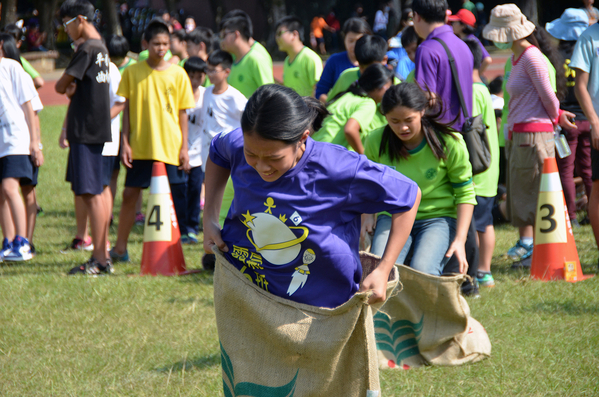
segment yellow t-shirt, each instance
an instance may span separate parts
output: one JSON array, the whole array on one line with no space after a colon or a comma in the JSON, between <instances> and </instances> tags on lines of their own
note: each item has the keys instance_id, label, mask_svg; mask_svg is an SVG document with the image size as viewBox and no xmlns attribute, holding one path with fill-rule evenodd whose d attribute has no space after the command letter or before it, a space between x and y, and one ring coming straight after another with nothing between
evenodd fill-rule
<instances>
[{"instance_id":1,"label":"yellow t-shirt","mask_svg":"<svg viewBox=\"0 0 599 397\"><path fill-rule=\"evenodd\" d=\"M144 61L127 67L123 72L121 82L117 94L129 100L129 111L130 127L129 140L132 150L132 156L134 160L153 160L179 166L179 155L182 143L182 135L179 122L179 110L195 108L195 102L189 78L183 68L177 65L171 65L168 69L161 71L154 70Z\"/></svg>"}]
</instances>

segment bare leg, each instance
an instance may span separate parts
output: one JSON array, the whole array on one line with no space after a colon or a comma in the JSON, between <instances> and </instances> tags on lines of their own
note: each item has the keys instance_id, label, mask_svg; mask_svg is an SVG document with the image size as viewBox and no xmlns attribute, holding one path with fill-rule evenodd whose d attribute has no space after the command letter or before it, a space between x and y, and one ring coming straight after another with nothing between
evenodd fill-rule
<instances>
[{"instance_id":1,"label":"bare leg","mask_svg":"<svg viewBox=\"0 0 599 397\"><path fill-rule=\"evenodd\" d=\"M90 219L91 231L94 248L92 256L98 261L103 264L105 263L107 258L106 251L106 240L107 216L105 203L104 202L104 194L93 195L89 194L85 194L80 197L82 197Z\"/></svg>"},{"instance_id":2,"label":"bare leg","mask_svg":"<svg viewBox=\"0 0 599 397\"><path fill-rule=\"evenodd\" d=\"M135 210L138 199L140 196L141 188L125 187L123 194L123 200L119 217L117 240L114 249L117 254L121 255L126 252L128 239L131 230L135 222Z\"/></svg>"},{"instance_id":3,"label":"bare leg","mask_svg":"<svg viewBox=\"0 0 599 397\"><path fill-rule=\"evenodd\" d=\"M519 232L520 238L525 237L531 237L531 239L534 235L534 229L533 225L528 225L526 226L517 228L519 229Z\"/></svg>"},{"instance_id":4,"label":"bare leg","mask_svg":"<svg viewBox=\"0 0 599 397\"><path fill-rule=\"evenodd\" d=\"M495 234L493 225L486 226L485 232L478 232L480 257L479 262L479 271L486 272L490 272L493 253L495 245Z\"/></svg>"},{"instance_id":5,"label":"bare leg","mask_svg":"<svg viewBox=\"0 0 599 397\"><path fill-rule=\"evenodd\" d=\"M25 206L19 192L19 180L15 178L6 178L2 180L2 191L10 209L15 228L16 235L25 237L27 232L27 228Z\"/></svg>"},{"instance_id":6,"label":"bare leg","mask_svg":"<svg viewBox=\"0 0 599 397\"><path fill-rule=\"evenodd\" d=\"M137 200L135 208L135 213L143 213L142 209L143 203L143 192L139 191L142 193L140 195L139 193L139 198Z\"/></svg>"},{"instance_id":7,"label":"bare leg","mask_svg":"<svg viewBox=\"0 0 599 397\"><path fill-rule=\"evenodd\" d=\"M75 196L75 204L76 226L77 228L76 237L84 241L88 238L88 234L87 223L88 213L82 196Z\"/></svg>"},{"instance_id":8,"label":"bare leg","mask_svg":"<svg viewBox=\"0 0 599 397\"><path fill-rule=\"evenodd\" d=\"M27 230L26 237L29 241L31 243L33 239L33 236L36 223L37 211L37 205L35 191L35 187L31 185L27 186L22 186L21 189L25 202L26 210L26 218Z\"/></svg>"},{"instance_id":9,"label":"bare leg","mask_svg":"<svg viewBox=\"0 0 599 397\"><path fill-rule=\"evenodd\" d=\"M0 225L2 229L3 235L10 242L14 241L15 235L15 230L13 221L12 217L8 203L5 199L0 188Z\"/></svg>"}]
</instances>

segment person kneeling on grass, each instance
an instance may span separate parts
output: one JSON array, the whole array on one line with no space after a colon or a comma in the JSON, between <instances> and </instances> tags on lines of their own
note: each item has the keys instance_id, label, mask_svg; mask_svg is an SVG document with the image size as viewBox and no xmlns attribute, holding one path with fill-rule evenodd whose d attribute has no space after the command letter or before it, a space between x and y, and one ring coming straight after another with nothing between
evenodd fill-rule
<instances>
[{"instance_id":1,"label":"person kneeling on grass","mask_svg":"<svg viewBox=\"0 0 599 397\"><path fill-rule=\"evenodd\" d=\"M322 104L314 98L301 97L290 88L274 85L266 85L258 89L248 102L241 121L242 128L217 136L212 140L206 172L206 201L204 217L204 249L210 253L215 244L230 262L255 283L272 294L301 303L330 308L337 307L350 299L357 291L374 291L369 303L385 300L388 277L412 227L420 200L420 190L415 183L392 169L378 165L338 145L314 141L309 135L321 122L327 112ZM359 284L363 272L358 253L361 214L387 211L392 214L389 242L376 269ZM235 196L222 230L219 224L219 210L229 174L233 182Z\"/></svg>"}]
</instances>

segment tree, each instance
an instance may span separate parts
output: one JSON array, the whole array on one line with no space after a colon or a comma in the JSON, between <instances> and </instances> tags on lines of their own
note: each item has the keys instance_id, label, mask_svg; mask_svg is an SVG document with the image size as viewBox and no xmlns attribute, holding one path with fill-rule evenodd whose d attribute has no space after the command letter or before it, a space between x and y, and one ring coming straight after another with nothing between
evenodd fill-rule
<instances>
[{"instance_id":1,"label":"tree","mask_svg":"<svg viewBox=\"0 0 599 397\"><path fill-rule=\"evenodd\" d=\"M51 49L55 49L55 44L54 27L52 22L57 9L59 4L59 0L34 0L34 4L39 13L40 31L47 33L47 40L45 46Z\"/></svg>"},{"instance_id":2,"label":"tree","mask_svg":"<svg viewBox=\"0 0 599 397\"><path fill-rule=\"evenodd\" d=\"M537 0L518 0L516 3L519 7L524 15L526 15L529 20L534 23L538 25L539 23L538 3Z\"/></svg>"},{"instance_id":3,"label":"tree","mask_svg":"<svg viewBox=\"0 0 599 397\"><path fill-rule=\"evenodd\" d=\"M3 0L0 4L1 12L1 16L0 25L3 27L11 23L16 22L17 14L17 0Z\"/></svg>"},{"instance_id":4,"label":"tree","mask_svg":"<svg viewBox=\"0 0 599 397\"><path fill-rule=\"evenodd\" d=\"M120 25L120 21L118 15L115 0L102 0L103 10L103 14L106 19L107 27L109 35L110 34L122 35L122 29Z\"/></svg>"}]
</instances>

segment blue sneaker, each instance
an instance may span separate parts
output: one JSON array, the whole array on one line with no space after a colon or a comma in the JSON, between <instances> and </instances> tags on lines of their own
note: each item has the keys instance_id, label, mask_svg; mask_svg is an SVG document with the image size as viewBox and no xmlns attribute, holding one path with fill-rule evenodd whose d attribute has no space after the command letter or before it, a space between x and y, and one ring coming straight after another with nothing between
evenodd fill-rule
<instances>
[{"instance_id":1,"label":"blue sneaker","mask_svg":"<svg viewBox=\"0 0 599 397\"><path fill-rule=\"evenodd\" d=\"M2 258L6 261L26 261L31 260L33 256L31 252L31 247L27 239L23 237L17 235L13 241L11 250Z\"/></svg>"},{"instance_id":2,"label":"blue sneaker","mask_svg":"<svg viewBox=\"0 0 599 397\"><path fill-rule=\"evenodd\" d=\"M508 257L514 261L519 261L531 257L533 252L533 244L529 245L523 244L521 240L518 240L514 247L509 249L507 253Z\"/></svg>"},{"instance_id":3,"label":"blue sneaker","mask_svg":"<svg viewBox=\"0 0 599 397\"><path fill-rule=\"evenodd\" d=\"M189 244L190 240L188 236L189 235L181 235L180 240L182 245L183 244Z\"/></svg>"},{"instance_id":4,"label":"blue sneaker","mask_svg":"<svg viewBox=\"0 0 599 397\"><path fill-rule=\"evenodd\" d=\"M121 255L116 252L114 248L109 251L110 260L111 258L112 262L129 262L129 257L127 249L124 254Z\"/></svg>"},{"instance_id":5,"label":"blue sneaker","mask_svg":"<svg viewBox=\"0 0 599 397\"><path fill-rule=\"evenodd\" d=\"M2 258L2 259L7 255L9 254L12 249L12 243L6 238L5 237L2 244L2 248L0 252L0 258Z\"/></svg>"},{"instance_id":6,"label":"blue sneaker","mask_svg":"<svg viewBox=\"0 0 599 397\"><path fill-rule=\"evenodd\" d=\"M188 236L188 244L197 244L198 242L198 238L197 234L193 233L189 233Z\"/></svg>"},{"instance_id":7,"label":"blue sneaker","mask_svg":"<svg viewBox=\"0 0 599 397\"><path fill-rule=\"evenodd\" d=\"M494 287L495 285L494 279L491 273L489 272L479 272L481 271L477 272L477 281L480 287Z\"/></svg>"}]
</instances>

